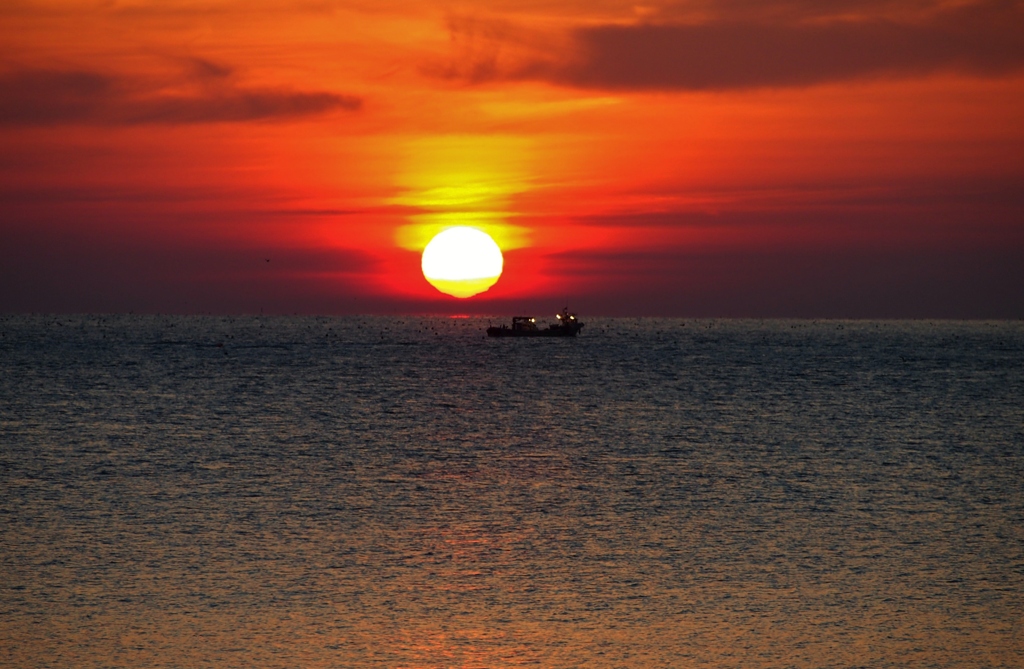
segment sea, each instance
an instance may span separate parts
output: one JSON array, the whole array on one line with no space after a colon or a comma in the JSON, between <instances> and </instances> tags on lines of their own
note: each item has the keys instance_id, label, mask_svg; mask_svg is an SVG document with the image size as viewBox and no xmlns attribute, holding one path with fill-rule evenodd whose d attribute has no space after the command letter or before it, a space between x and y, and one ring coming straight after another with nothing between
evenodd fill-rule
<instances>
[{"instance_id":1,"label":"sea","mask_svg":"<svg viewBox=\"0 0 1024 669\"><path fill-rule=\"evenodd\" d=\"M589 318L579 338L487 339L484 330L504 317L0 316L0 666L11 669L130 667L378 668L995 667L1024 667L1024 322L631 319Z\"/></svg>"}]
</instances>

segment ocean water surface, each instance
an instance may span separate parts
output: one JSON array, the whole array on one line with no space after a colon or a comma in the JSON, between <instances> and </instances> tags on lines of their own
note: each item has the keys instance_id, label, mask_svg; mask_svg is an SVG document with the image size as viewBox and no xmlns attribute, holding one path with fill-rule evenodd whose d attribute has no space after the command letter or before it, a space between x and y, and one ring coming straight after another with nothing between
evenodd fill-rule
<instances>
[{"instance_id":1,"label":"ocean water surface","mask_svg":"<svg viewBox=\"0 0 1024 669\"><path fill-rule=\"evenodd\" d=\"M1024 322L709 321L662 319L591 319L578 339L487 339L488 319L91 316L0 316L0 667L594 667L1022 667L1024 656Z\"/></svg>"}]
</instances>

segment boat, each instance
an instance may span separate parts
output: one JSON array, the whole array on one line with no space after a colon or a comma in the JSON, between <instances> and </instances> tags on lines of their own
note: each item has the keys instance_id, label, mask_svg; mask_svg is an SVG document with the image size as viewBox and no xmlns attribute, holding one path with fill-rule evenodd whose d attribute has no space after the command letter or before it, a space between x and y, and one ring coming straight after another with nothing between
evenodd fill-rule
<instances>
[{"instance_id":1,"label":"boat","mask_svg":"<svg viewBox=\"0 0 1024 669\"><path fill-rule=\"evenodd\" d=\"M559 321L551 324L546 328L539 327L534 316L513 316L511 327L507 325L487 327L487 335L491 337L575 337L585 325L577 320L577 314L569 312L565 307L556 317Z\"/></svg>"}]
</instances>

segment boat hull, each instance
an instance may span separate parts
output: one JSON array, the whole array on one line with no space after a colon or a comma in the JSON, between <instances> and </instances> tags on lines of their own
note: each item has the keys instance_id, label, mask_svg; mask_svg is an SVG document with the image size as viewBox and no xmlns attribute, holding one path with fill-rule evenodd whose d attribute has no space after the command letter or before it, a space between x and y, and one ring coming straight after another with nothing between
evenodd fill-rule
<instances>
[{"instance_id":1,"label":"boat hull","mask_svg":"<svg viewBox=\"0 0 1024 669\"><path fill-rule=\"evenodd\" d=\"M571 327L559 327L547 329L523 330L510 328L506 326L498 327L489 327L486 334L491 337L575 337L582 328L582 325Z\"/></svg>"}]
</instances>

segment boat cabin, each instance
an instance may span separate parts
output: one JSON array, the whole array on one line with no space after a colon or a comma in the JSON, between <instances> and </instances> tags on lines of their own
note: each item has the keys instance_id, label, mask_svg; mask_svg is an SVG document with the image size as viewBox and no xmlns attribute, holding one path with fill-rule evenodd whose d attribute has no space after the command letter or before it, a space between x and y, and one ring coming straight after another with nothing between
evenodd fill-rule
<instances>
[{"instance_id":1,"label":"boat cabin","mask_svg":"<svg viewBox=\"0 0 1024 669\"><path fill-rule=\"evenodd\" d=\"M512 330L519 331L535 331L539 329L536 323L536 318L531 316L517 316L512 318Z\"/></svg>"}]
</instances>

